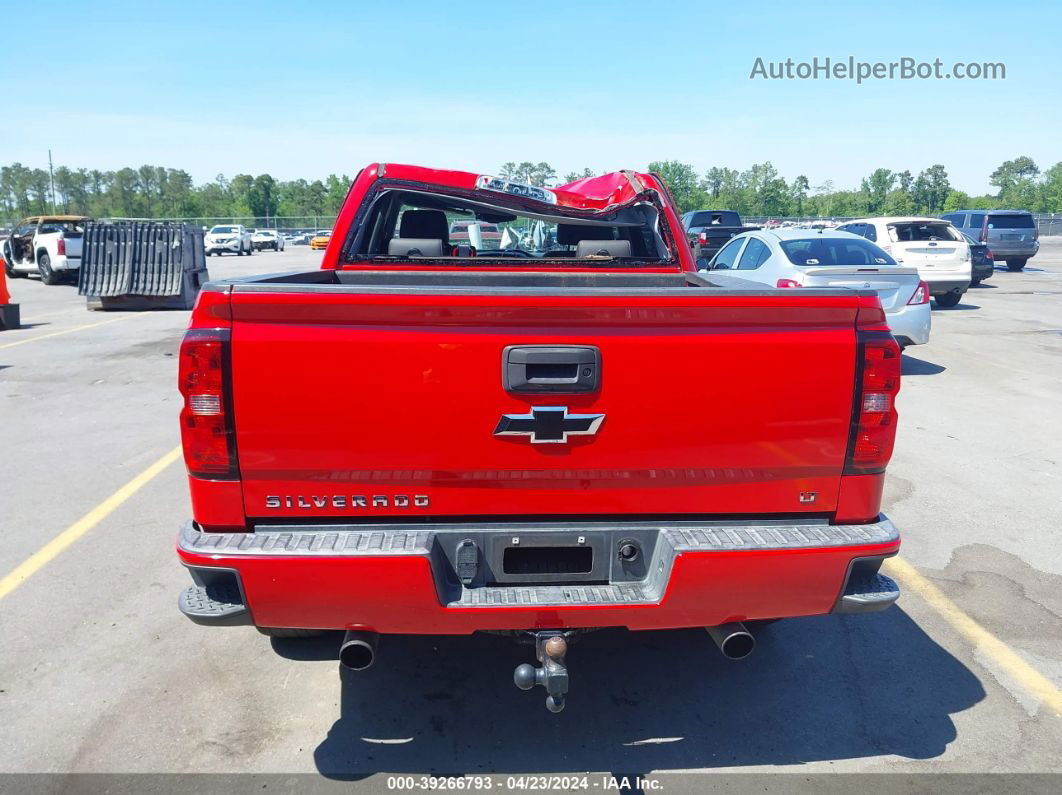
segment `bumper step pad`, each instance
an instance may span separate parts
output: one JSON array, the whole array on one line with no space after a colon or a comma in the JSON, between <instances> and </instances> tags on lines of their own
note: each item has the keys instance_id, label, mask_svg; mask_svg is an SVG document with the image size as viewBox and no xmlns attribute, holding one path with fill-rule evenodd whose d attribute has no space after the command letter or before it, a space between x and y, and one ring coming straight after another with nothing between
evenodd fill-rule
<instances>
[{"instance_id":1,"label":"bumper step pad","mask_svg":"<svg viewBox=\"0 0 1062 795\"><path fill-rule=\"evenodd\" d=\"M438 584L440 601L446 608L548 607L638 605L659 604L663 598L675 560L683 553L823 549L898 543L900 533L884 515L876 522L858 525L796 524L736 524L683 521L663 523L621 523L625 528L659 533L645 580L599 584L499 585L468 587L462 583L452 590ZM237 559L281 556L286 558L408 556L436 558L441 537L448 535L462 538L468 525L390 525L261 526L252 533L204 533L188 522L182 528L178 544L183 552ZM894 582L884 575L852 570L842 596L837 599L834 612L854 613L881 610L896 601L900 592ZM211 616L245 618L231 623L250 623L249 613L238 592L222 596L212 592L190 595L191 588L181 596L182 612L200 623L223 623ZM508 532L554 532L574 529L567 523L500 523L490 529ZM614 529L616 524L581 523L586 530Z\"/></svg>"},{"instance_id":2,"label":"bumper step pad","mask_svg":"<svg viewBox=\"0 0 1062 795\"><path fill-rule=\"evenodd\" d=\"M834 612L841 613L863 613L883 610L896 602L900 594L899 586L889 577L880 573L867 576L854 576L850 578Z\"/></svg>"},{"instance_id":3,"label":"bumper step pad","mask_svg":"<svg viewBox=\"0 0 1062 795\"><path fill-rule=\"evenodd\" d=\"M195 623L216 626L243 625L252 623L250 613L244 602L239 590L234 584L220 583L208 585L193 585L185 589L179 596L178 605L181 612Z\"/></svg>"}]
</instances>

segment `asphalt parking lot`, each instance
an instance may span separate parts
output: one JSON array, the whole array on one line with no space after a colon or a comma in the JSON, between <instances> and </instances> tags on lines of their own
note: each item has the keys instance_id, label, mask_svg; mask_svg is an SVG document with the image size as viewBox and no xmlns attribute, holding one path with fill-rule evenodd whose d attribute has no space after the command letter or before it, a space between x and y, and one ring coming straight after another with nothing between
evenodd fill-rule
<instances>
[{"instance_id":1,"label":"asphalt parking lot","mask_svg":"<svg viewBox=\"0 0 1062 795\"><path fill-rule=\"evenodd\" d=\"M1062 772L1062 543L1062 238L1047 238L1024 274L999 271L952 310L934 310L932 342L905 355L900 428L884 508L905 534L901 560L891 568L905 592L897 607L873 616L832 616L783 622L763 630L754 656L738 664L722 658L703 631L656 633L599 632L580 641L569 657L574 682L565 713L547 714L540 695L515 690L510 672L529 652L502 638L385 637L373 669L343 682L337 674L338 637L299 641L268 640L250 628L213 629L192 625L177 612L176 596L189 582L173 551L178 523L190 514L177 426L176 355L188 312L90 313L72 286L45 287L33 278L8 281L26 328L0 333L0 446L4 464L0 497L0 577L24 564L25 581L0 592L0 772L315 772L335 778L368 776L384 792L387 773L624 773L656 776L670 788L697 788L675 772ZM321 253L294 246L285 252L207 260L213 277L316 267ZM155 464L156 475L123 501L121 487ZM65 531L72 543L57 554L45 545Z\"/></svg>"}]
</instances>

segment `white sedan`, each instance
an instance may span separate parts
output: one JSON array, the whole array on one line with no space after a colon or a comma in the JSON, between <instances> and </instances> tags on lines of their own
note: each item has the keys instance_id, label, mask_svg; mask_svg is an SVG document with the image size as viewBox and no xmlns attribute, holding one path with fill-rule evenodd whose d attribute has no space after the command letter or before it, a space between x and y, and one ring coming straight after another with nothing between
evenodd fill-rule
<instances>
[{"instance_id":1,"label":"white sedan","mask_svg":"<svg viewBox=\"0 0 1062 795\"><path fill-rule=\"evenodd\" d=\"M781 288L826 287L873 289L877 292L891 330L901 347L928 343L930 334L931 318L929 289L919 275L917 268L900 266L888 253L861 236L837 230L775 229L742 233L731 240L714 256L707 268L741 271L733 275Z\"/></svg>"}]
</instances>

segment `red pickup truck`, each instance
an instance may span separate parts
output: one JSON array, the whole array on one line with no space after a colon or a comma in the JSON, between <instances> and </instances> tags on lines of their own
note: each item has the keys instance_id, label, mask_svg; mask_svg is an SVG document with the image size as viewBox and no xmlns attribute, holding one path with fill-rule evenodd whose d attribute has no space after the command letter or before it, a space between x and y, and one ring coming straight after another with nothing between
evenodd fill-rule
<instances>
[{"instance_id":1,"label":"red pickup truck","mask_svg":"<svg viewBox=\"0 0 1062 795\"><path fill-rule=\"evenodd\" d=\"M180 529L176 550L195 583L179 596L180 609L196 623L215 625L253 624L266 634L286 636L345 629L340 664L358 670L374 662L379 635L502 632L534 644L538 665L520 665L513 677L520 688L544 686L550 710L561 710L568 688L567 647L583 631L604 627L647 629L705 627L725 655L738 659L753 650L752 622L798 616L883 610L898 598L897 586L877 570L900 547L897 529L879 512L885 469L893 448L901 357L874 292L836 289L776 290L719 273L699 274L673 202L659 176L623 171L548 190L479 174L376 163L360 171L351 188L318 271L213 282L201 293L180 351L181 426L194 517ZM507 230L502 248L483 251L447 239L452 223L471 218Z\"/></svg>"}]
</instances>

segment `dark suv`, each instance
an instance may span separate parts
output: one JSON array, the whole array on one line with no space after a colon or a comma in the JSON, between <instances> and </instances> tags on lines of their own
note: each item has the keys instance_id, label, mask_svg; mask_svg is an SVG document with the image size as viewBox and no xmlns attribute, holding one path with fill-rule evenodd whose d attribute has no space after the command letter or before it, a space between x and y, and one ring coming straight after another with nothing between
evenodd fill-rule
<instances>
[{"instance_id":1,"label":"dark suv","mask_svg":"<svg viewBox=\"0 0 1062 795\"><path fill-rule=\"evenodd\" d=\"M1009 271L1021 271L1029 259L1037 253L1039 247L1036 223L1031 213L1026 210L962 210L939 216L951 223L962 232L989 246L996 260L1005 260Z\"/></svg>"}]
</instances>

